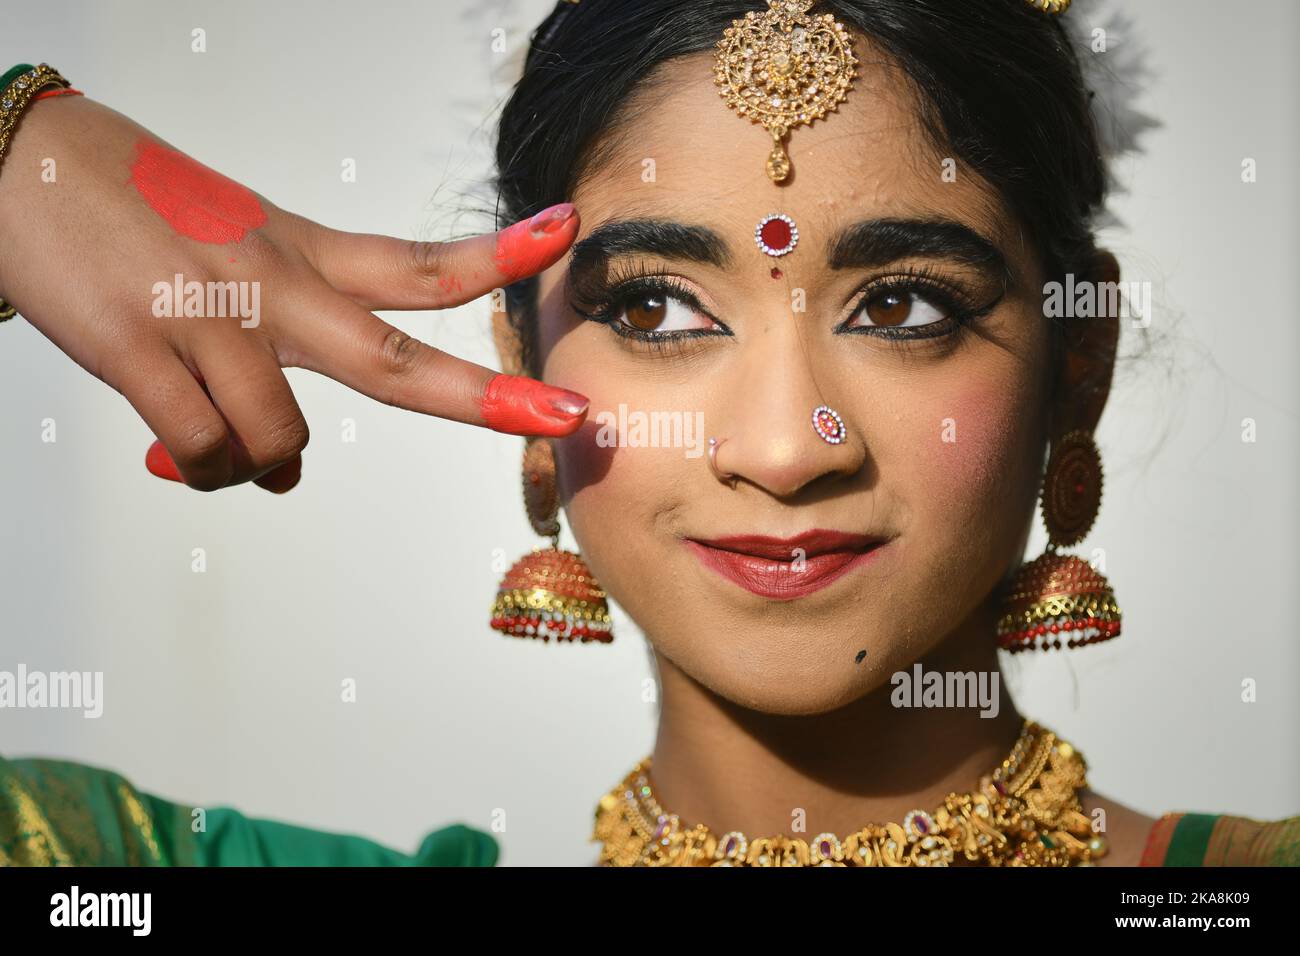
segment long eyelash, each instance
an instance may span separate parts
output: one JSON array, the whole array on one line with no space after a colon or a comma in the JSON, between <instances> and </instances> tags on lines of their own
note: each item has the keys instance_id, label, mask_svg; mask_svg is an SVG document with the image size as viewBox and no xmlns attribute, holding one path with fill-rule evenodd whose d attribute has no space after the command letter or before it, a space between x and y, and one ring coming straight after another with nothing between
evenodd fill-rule
<instances>
[{"instance_id":1,"label":"long eyelash","mask_svg":"<svg viewBox=\"0 0 1300 956\"><path fill-rule=\"evenodd\" d=\"M649 296L660 296L676 300L721 326L722 324L705 309L691 290L675 277L649 272L641 262L633 265L620 262L612 265L606 276L586 276L572 285L574 301L570 304L577 314L590 321L605 325L621 338L660 353L680 353L686 350L686 340L730 334L709 329L674 330L658 332L636 329L620 321L618 317L628 304L638 298ZM577 302L592 303L589 308L581 308Z\"/></svg>"},{"instance_id":2,"label":"long eyelash","mask_svg":"<svg viewBox=\"0 0 1300 956\"><path fill-rule=\"evenodd\" d=\"M929 266L919 266L873 281L859 293L850 321L875 297L883 293L916 294L941 307L947 315L944 320L920 327L854 326L842 325L838 331L850 334L865 334L899 344L914 340L945 338L955 341L967 328L970 323L992 312L1005 296L1005 288L989 303L981 307L977 306L962 292Z\"/></svg>"},{"instance_id":3,"label":"long eyelash","mask_svg":"<svg viewBox=\"0 0 1300 956\"><path fill-rule=\"evenodd\" d=\"M582 318L607 326L630 346L642 347L660 353L679 354L687 352L689 340L732 333L705 329L678 330L657 332L636 329L618 320L620 313L637 297L658 296L675 299L719 325L724 325L705 309L691 290L675 277L649 271L643 263L631 264L622 261L613 263L605 275L589 274L572 283L573 300L571 306ZM944 320L919 327L855 326L842 325L837 331L852 334L866 334L903 348L914 340L941 339L955 345L969 324L993 311L1005 295L1005 288L988 304L980 308L930 265L921 265L870 282L858 295L852 318L874 297L883 293L916 294L941 307L947 313ZM581 308L577 302L593 303L590 308Z\"/></svg>"}]
</instances>

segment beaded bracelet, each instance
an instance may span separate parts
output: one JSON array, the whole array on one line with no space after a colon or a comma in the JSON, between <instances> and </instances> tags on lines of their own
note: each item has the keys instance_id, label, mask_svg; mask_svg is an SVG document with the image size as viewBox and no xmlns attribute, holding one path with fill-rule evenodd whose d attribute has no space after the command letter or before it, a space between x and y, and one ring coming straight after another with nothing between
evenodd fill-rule
<instances>
[{"instance_id":1,"label":"beaded bracelet","mask_svg":"<svg viewBox=\"0 0 1300 956\"><path fill-rule=\"evenodd\" d=\"M2 167L6 150L18 121L24 111L44 88L53 85L64 91L70 90L70 83L53 68L45 64L33 67L29 64L19 64L0 77L0 167ZM16 313L16 309L0 298L0 322L9 319Z\"/></svg>"}]
</instances>

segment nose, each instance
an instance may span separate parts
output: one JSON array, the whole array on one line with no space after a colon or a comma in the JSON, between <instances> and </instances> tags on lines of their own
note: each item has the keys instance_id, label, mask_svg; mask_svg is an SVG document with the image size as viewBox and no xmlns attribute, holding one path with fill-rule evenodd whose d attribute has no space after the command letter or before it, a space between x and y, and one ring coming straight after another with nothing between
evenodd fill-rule
<instances>
[{"instance_id":1,"label":"nose","mask_svg":"<svg viewBox=\"0 0 1300 956\"><path fill-rule=\"evenodd\" d=\"M787 499L859 473L868 455L861 434L849 416L840 413L842 442L836 444L826 441L814 426L814 410L822 406L836 409L835 396L821 391L814 361L806 355L796 333L788 336L767 334L747 343L744 356L737 356L733 379L726 386L731 398L725 414L708 433L720 442L714 457L714 468L735 487L745 484L762 489L776 498ZM822 415L824 432L833 436L834 420Z\"/></svg>"}]
</instances>

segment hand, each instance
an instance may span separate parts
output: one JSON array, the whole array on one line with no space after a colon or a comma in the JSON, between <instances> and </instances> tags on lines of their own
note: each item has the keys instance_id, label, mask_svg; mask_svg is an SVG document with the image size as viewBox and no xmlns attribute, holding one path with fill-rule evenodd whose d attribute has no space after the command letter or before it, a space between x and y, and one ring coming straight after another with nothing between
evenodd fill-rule
<instances>
[{"instance_id":1,"label":"hand","mask_svg":"<svg viewBox=\"0 0 1300 956\"><path fill-rule=\"evenodd\" d=\"M146 456L150 471L204 491L248 481L280 493L297 484L309 428L281 369L309 368L389 405L513 434L559 436L576 431L587 414L586 397L530 379L504 375L433 349L377 318L371 310L437 309L457 306L546 268L563 256L578 232L578 215L567 203L496 233L448 243L415 242L335 231L284 210L173 149L131 120L82 96L56 96L31 105L14 134L0 176L0 295L78 364L123 394L159 439ZM55 181L42 176L54 159Z\"/></svg>"}]
</instances>

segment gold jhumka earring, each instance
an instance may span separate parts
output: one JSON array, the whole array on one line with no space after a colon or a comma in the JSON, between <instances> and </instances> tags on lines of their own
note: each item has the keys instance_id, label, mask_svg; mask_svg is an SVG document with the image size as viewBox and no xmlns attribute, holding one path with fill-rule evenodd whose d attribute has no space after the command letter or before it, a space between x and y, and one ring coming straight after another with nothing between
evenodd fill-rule
<instances>
[{"instance_id":1,"label":"gold jhumka earring","mask_svg":"<svg viewBox=\"0 0 1300 956\"><path fill-rule=\"evenodd\" d=\"M526 510L534 532L552 539L550 548L537 548L513 565L502 580L491 610L490 627L505 634L549 640L610 643L613 639L611 621L605 591L599 586L579 554L559 549L558 496L552 445L546 439L529 438L523 457L523 487Z\"/></svg>"},{"instance_id":2,"label":"gold jhumka earring","mask_svg":"<svg viewBox=\"0 0 1300 956\"><path fill-rule=\"evenodd\" d=\"M1078 544L1092 527L1100 507L1103 479L1100 455L1091 435L1084 430L1070 431L1054 443L1046 471L1041 497L1043 520L1050 539L1045 553L1019 570L1010 585L997 628L999 647L1012 652L1037 649L1072 648L1117 637L1121 631L1121 612L1107 579L1089 563L1079 557L1057 553L1057 548Z\"/></svg>"},{"instance_id":3,"label":"gold jhumka earring","mask_svg":"<svg viewBox=\"0 0 1300 956\"><path fill-rule=\"evenodd\" d=\"M765 167L772 182L781 183L791 174L791 161L783 143L793 128L823 117L845 99L856 74L857 61L852 50L852 41L844 26L828 14L808 15L817 0L768 0L768 10L762 13L752 11L732 23L718 44L714 79L727 106L767 129L774 142Z\"/></svg>"}]
</instances>

